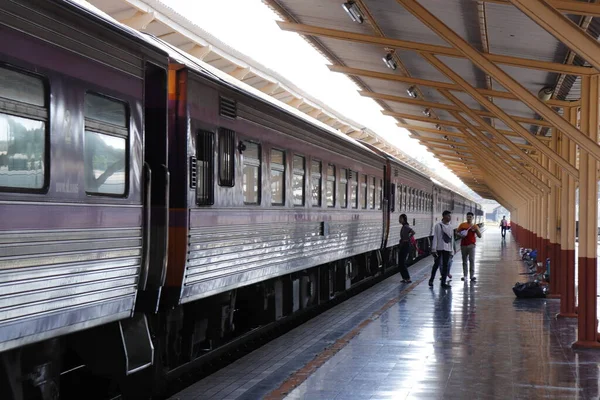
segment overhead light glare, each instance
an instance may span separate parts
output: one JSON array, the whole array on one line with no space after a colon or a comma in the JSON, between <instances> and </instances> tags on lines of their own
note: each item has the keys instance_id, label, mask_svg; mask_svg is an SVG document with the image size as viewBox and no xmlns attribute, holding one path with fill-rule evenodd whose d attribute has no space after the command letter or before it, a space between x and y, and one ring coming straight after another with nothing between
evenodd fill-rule
<instances>
[{"instance_id":1,"label":"overhead light glare","mask_svg":"<svg viewBox=\"0 0 600 400\"><path fill-rule=\"evenodd\" d=\"M388 52L382 59L388 68L395 70L397 69L397 65L393 58L392 53L390 52Z\"/></svg>"},{"instance_id":2,"label":"overhead light glare","mask_svg":"<svg viewBox=\"0 0 600 400\"><path fill-rule=\"evenodd\" d=\"M418 96L415 86L410 86L407 90L407 94L412 98L417 98Z\"/></svg>"},{"instance_id":3,"label":"overhead light glare","mask_svg":"<svg viewBox=\"0 0 600 400\"><path fill-rule=\"evenodd\" d=\"M349 1L344 3L343 2L342 6L347 13L354 22L357 22L361 24L364 22L364 18L357 4L353 1Z\"/></svg>"}]
</instances>

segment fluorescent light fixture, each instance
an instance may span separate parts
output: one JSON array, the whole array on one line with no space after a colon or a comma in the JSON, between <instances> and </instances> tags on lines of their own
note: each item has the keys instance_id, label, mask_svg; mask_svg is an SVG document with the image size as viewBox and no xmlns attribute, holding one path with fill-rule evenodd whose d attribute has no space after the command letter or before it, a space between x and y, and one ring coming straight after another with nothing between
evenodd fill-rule
<instances>
[{"instance_id":1,"label":"fluorescent light fixture","mask_svg":"<svg viewBox=\"0 0 600 400\"><path fill-rule=\"evenodd\" d=\"M396 70L397 66L396 62L393 59L392 53L390 52L391 53L387 53L385 57L382 58L387 67L393 70Z\"/></svg>"},{"instance_id":2,"label":"fluorescent light fixture","mask_svg":"<svg viewBox=\"0 0 600 400\"><path fill-rule=\"evenodd\" d=\"M357 22L361 24L364 22L364 18L359 8L354 1L349 1L342 4L342 6L348 14L352 20L352 21Z\"/></svg>"},{"instance_id":3,"label":"fluorescent light fixture","mask_svg":"<svg viewBox=\"0 0 600 400\"><path fill-rule=\"evenodd\" d=\"M416 89L415 86L412 86L407 89L407 94L412 98L417 98L418 96L418 95L415 89Z\"/></svg>"}]
</instances>

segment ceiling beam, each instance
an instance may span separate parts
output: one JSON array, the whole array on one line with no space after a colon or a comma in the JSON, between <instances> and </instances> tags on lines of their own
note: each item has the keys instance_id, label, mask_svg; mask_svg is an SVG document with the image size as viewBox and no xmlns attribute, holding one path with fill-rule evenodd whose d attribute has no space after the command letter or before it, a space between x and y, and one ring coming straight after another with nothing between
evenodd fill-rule
<instances>
[{"instance_id":1,"label":"ceiling beam","mask_svg":"<svg viewBox=\"0 0 600 400\"><path fill-rule=\"evenodd\" d=\"M430 54L422 54L422 56L441 72L461 86L475 99L486 108L495 114L517 134L533 145L536 149L545 154L554 161L561 165L567 172L576 178L578 177L578 170L570 164L562 157L538 140L537 137L524 128L501 109L484 96L478 93L476 89L465 80L434 56ZM573 127L569 122L565 121L569 126ZM410 0L396 0L399 1L412 1ZM491 127L487 127L488 133ZM599 151L600 154L600 147L598 147ZM575 127L576 131L580 133Z\"/></svg>"},{"instance_id":2,"label":"ceiling beam","mask_svg":"<svg viewBox=\"0 0 600 400\"><path fill-rule=\"evenodd\" d=\"M146 29L150 23L154 21L156 17L154 11L148 13L140 12L136 13L133 17L125 19L119 20L119 22L132 28L138 30L142 31Z\"/></svg>"},{"instance_id":3,"label":"ceiling beam","mask_svg":"<svg viewBox=\"0 0 600 400\"><path fill-rule=\"evenodd\" d=\"M551 5L547 0L510 0L511 3L531 19L565 45L587 61L597 69L600 68L600 44L594 39Z\"/></svg>"},{"instance_id":4,"label":"ceiling beam","mask_svg":"<svg viewBox=\"0 0 600 400\"><path fill-rule=\"evenodd\" d=\"M438 35L464 54L467 58L482 70L487 73L506 89L519 98L533 110L546 120L552 123L554 127L564 133L597 160L600 160L600 146L593 140L585 135L568 121L558 114L535 95L530 92L517 81L487 58L415 0L395 0ZM520 135L520 131L529 133L517 123L519 130L513 125L511 120L505 112L487 99L483 102L476 99L489 110L497 114L506 123ZM578 176L578 171L561 157L543 145L539 150L547 155L574 177ZM423 54L430 62L434 60L445 66L438 58L431 54ZM466 90L470 88L469 94L479 94L469 83L468 87L462 87ZM537 145L535 140L531 140L531 144Z\"/></svg>"},{"instance_id":5,"label":"ceiling beam","mask_svg":"<svg viewBox=\"0 0 600 400\"><path fill-rule=\"evenodd\" d=\"M450 111L456 111L463 112L461 108L452 105L409 98L398 96L389 95L365 91L358 91L361 96L375 99L384 100L400 103L420 106L443 110ZM523 117L510 115L517 122L539 126L552 127L552 125L546 121ZM491 118L498 118L495 114L488 111L470 109L478 115Z\"/></svg>"},{"instance_id":6,"label":"ceiling beam","mask_svg":"<svg viewBox=\"0 0 600 400\"><path fill-rule=\"evenodd\" d=\"M420 137L413 136L411 135L412 138L419 140L425 143L434 143L450 145L459 146L468 146L468 143L464 142L459 142L448 140L434 138L424 137L418 136Z\"/></svg>"},{"instance_id":7,"label":"ceiling beam","mask_svg":"<svg viewBox=\"0 0 600 400\"><path fill-rule=\"evenodd\" d=\"M600 3L591 3L574 0L548 0L548 3L558 10L567 14L587 16L600 17ZM484 2L491 3L509 5L511 4L509 0L483 0Z\"/></svg>"},{"instance_id":8,"label":"ceiling beam","mask_svg":"<svg viewBox=\"0 0 600 400\"><path fill-rule=\"evenodd\" d=\"M509 147L509 149L518 154L520 158L529 163L541 173L545 175L548 179L552 180L554 184L560 186L561 181L550 172L540 165L533 159L530 156L519 149L517 145L511 141L506 137L498 132L482 118L477 115L468 109L468 107L459 99L447 91L440 90L440 93L448 99L453 102L470 116L473 120L481 125L486 127L488 131L495 135L495 140L500 142ZM477 135L485 136L480 131L476 132L478 128L471 125L469 121L465 119L456 112L452 111L451 114L465 125L468 125L470 130ZM494 142L492 142L495 147L503 153L510 156L506 150L502 149L499 145ZM532 173L529 177L533 177Z\"/></svg>"},{"instance_id":9,"label":"ceiling beam","mask_svg":"<svg viewBox=\"0 0 600 400\"><path fill-rule=\"evenodd\" d=\"M331 71L341 73L348 75L368 77L384 80L395 81L409 84L420 85L431 87L438 89L446 89L461 92L465 92L462 88L456 84L409 77L405 77L400 75L347 67L339 65L329 65L328 67ZM517 101L521 101L517 96L509 92L484 89L476 89L479 93L485 96L495 97ZM573 102L557 100L549 100L546 104L557 107L570 107L574 105Z\"/></svg>"},{"instance_id":10,"label":"ceiling beam","mask_svg":"<svg viewBox=\"0 0 600 400\"><path fill-rule=\"evenodd\" d=\"M431 128L401 123L400 122L395 125L401 128L407 129L408 130L417 131L436 134L444 136L451 136L460 138L464 138L464 135L461 133L451 132L443 130L439 130Z\"/></svg>"},{"instance_id":11,"label":"ceiling beam","mask_svg":"<svg viewBox=\"0 0 600 400\"><path fill-rule=\"evenodd\" d=\"M460 58L465 58L462 53L453 48L448 47L381 37L319 27L294 23L278 21L277 23L282 30L299 33L299 34L331 38L354 42L371 44L398 49L417 51L425 51L435 54ZM522 58L503 55L490 54L486 54L487 59L501 64L533 69L539 69L551 72L560 73L566 73L574 75L585 75L599 72L591 68Z\"/></svg>"},{"instance_id":12,"label":"ceiling beam","mask_svg":"<svg viewBox=\"0 0 600 400\"><path fill-rule=\"evenodd\" d=\"M456 128L465 126L463 124L455 121L451 121L419 116L411 114L392 112L394 111L381 110L382 114L393 117L398 118L406 119L428 123L437 124L447 126L456 127Z\"/></svg>"}]
</instances>

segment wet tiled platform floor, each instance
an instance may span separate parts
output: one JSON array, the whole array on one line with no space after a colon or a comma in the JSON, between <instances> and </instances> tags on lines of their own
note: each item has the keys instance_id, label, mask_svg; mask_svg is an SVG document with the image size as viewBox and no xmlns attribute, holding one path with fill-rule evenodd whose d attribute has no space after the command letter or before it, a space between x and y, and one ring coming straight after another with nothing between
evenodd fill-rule
<instances>
[{"instance_id":1,"label":"wet tiled platform floor","mask_svg":"<svg viewBox=\"0 0 600 400\"><path fill-rule=\"evenodd\" d=\"M525 269L518 259L518 245L509 237L503 243L498 228L487 228L477 246L476 261L477 283L459 281L462 269L458 258L452 268L454 279L451 289L442 289L437 279L432 289L427 283L431 261L425 260L410 268L415 285L400 285L400 277L396 275L288 333L235 363L183 391L172 399L252 399L285 397L291 399L441 399L595 399L599 397L600 351L588 350L573 351L570 346L576 336L576 320L555 320L559 305L558 300L544 299L517 300L510 289L516 281L526 281ZM340 338L347 337L350 331L355 336L340 344Z\"/></svg>"}]
</instances>

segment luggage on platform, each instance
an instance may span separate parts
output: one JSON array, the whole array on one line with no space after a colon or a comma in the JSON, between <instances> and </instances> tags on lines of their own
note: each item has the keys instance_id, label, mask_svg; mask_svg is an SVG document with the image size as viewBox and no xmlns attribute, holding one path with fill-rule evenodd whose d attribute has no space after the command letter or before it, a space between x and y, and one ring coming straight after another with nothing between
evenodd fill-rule
<instances>
[{"instance_id":1,"label":"luggage on platform","mask_svg":"<svg viewBox=\"0 0 600 400\"><path fill-rule=\"evenodd\" d=\"M546 288L541 285L537 282L529 282L523 283L517 282L513 288L513 291L517 298L545 298L546 294Z\"/></svg>"}]
</instances>

